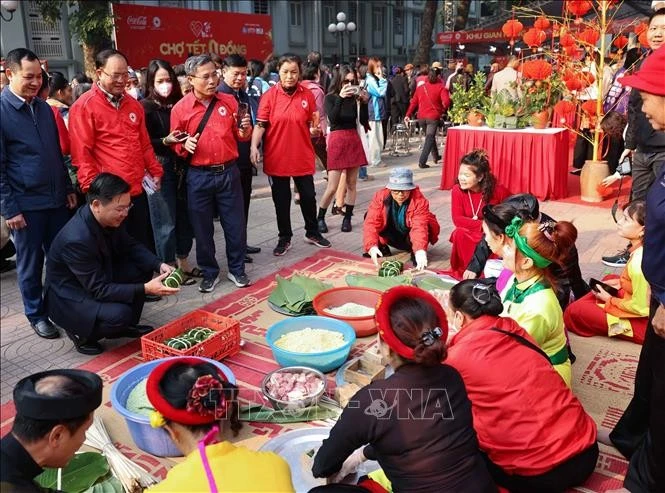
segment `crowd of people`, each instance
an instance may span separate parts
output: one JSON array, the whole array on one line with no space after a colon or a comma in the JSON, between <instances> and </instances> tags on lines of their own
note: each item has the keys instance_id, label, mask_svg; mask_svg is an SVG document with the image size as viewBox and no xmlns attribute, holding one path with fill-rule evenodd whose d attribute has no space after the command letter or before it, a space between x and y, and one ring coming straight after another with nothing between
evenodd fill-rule
<instances>
[{"instance_id":1,"label":"crowd of people","mask_svg":"<svg viewBox=\"0 0 665 493\"><path fill-rule=\"evenodd\" d=\"M60 73L45 73L36 54L22 47L6 54L7 87L2 90L2 159L0 191L3 221L3 271L15 248L18 282L30 327L43 339L58 338L60 326L83 355L101 354L101 339L142 336L153 329L139 323L144 303L180 292L162 282L177 266L186 274L182 285L197 284L202 293L212 292L220 279L213 224L218 219L224 232L227 279L240 289L251 284L244 268L261 249L247 244L253 178L260 167L268 177L275 210L275 256L285 255L292 243L291 201L298 203L305 225L304 242L328 249L326 213L343 214L342 232L351 232L359 180L368 180L367 168L383 167L381 153L392 126L416 118L426 134L418 168L441 160L435 134L450 103L450 92L472 84L468 70L458 64L387 69L374 57L327 71L315 51L304 60L290 53L263 63L238 56L196 55L177 68L158 58L136 72L123 53L110 49L97 54L95 82L78 75L71 83ZM574 356L567 334L616 336L642 345L633 400L614 430L597 438L614 445L631 461L625 484L629 491L659 491L665 484L662 408L665 403L665 288L663 246L665 242L665 94L662 69L665 62L665 8L652 13L647 34L651 51L639 60L629 51L613 99L628 97L624 155L633 154L633 190L617 221L618 233L630 246L609 264L624 267L620 275L585 282L579 267L576 226L541 213L537 199L525 190L509 190L495 179L486 151L472 148L462 159L451 197L451 275L461 280L450 292L430 295L414 287L396 287L384 293L376 315L380 350L396 371L393 377L367 385L354 396L361 406L347 407L314 459L313 475L340 478L368 459L376 459L397 491L496 491L496 485L515 491L563 491L584 481L593 472L598 454L596 426L571 391ZM269 484L256 474L254 489L291 491L287 467L275 454L257 454L221 440L225 422L237 433L237 389L212 367L194 360L157 366L148 381L148 397L163 418L159 422L188 457L154 491L179 491L194 471L214 465L236 481L252 462L275 472ZM2 440L3 480L21 486L43 467L66 463L68 453L57 450L57 438L77 445L102 397L94 375L66 371L35 375L18 383L15 398L18 413L12 434ZM363 221L363 251L377 265L395 249L409 252L415 270L427 269L429 246L438 242L441 226L409 168L392 168L387 185L375 193ZM426 407L440 400L430 398L417 413L433 415L431 420L400 420L398 414L378 423L364 411L376 391L397 405L416 388L443 389L448 409ZM511 59L504 70L494 66L488 92L509 88L516 69ZM317 157L326 171L327 187L317 203L314 181ZM209 404L183 399L195 387L209 393ZM74 413L65 409L64 398L81 403ZM5 470L5 457L10 465L25 459L16 471ZM49 401L50 414L34 411ZM204 479L215 490L216 473ZM188 260L194 244L196 266ZM320 491L343 491L330 484ZM516 396L527 396L529 407Z\"/></svg>"}]
</instances>

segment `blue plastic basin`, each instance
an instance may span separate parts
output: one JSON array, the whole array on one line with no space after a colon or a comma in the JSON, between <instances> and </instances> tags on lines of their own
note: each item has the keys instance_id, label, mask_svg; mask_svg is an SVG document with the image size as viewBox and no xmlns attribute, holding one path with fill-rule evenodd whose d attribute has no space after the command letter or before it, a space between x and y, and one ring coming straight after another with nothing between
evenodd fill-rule
<instances>
[{"instance_id":1,"label":"blue plastic basin","mask_svg":"<svg viewBox=\"0 0 665 493\"><path fill-rule=\"evenodd\" d=\"M183 455L175 445L166 431L162 428L153 428L150 424L149 418L129 411L125 407L129 394L140 381L147 377L156 366L169 358L162 358L137 365L124 373L113 385L111 392L111 402L114 409L124 417L132 438L138 448L153 455L161 457L177 457ZM203 357L199 358L213 364L221 369L229 382L235 384L236 380L232 371L225 365L217 361Z\"/></svg>"},{"instance_id":2,"label":"blue plastic basin","mask_svg":"<svg viewBox=\"0 0 665 493\"><path fill-rule=\"evenodd\" d=\"M274 358L282 367L291 366L306 366L314 368L324 373L332 371L338 368L347 360L352 346L356 339L356 335L352 326L345 322L327 317L315 316L303 316L285 319L274 324L267 329L266 339L272 350ZM322 329L340 332L344 335L345 344L339 348L328 351L316 353L297 353L276 347L274 343L283 335L290 332L304 329L308 327L314 329Z\"/></svg>"}]
</instances>

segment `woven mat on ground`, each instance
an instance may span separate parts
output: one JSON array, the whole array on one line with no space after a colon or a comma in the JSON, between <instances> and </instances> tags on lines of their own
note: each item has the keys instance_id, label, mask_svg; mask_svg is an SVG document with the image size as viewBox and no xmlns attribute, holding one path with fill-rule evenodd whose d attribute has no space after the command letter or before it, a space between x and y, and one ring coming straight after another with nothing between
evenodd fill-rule
<instances>
[{"instance_id":1,"label":"woven mat on ground","mask_svg":"<svg viewBox=\"0 0 665 493\"><path fill-rule=\"evenodd\" d=\"M610 428L616 423L632 394L633 383L640 347L631 343L603 338L580 338L573 335L571 341L578 360L573 367L575 393L599 426ZM267 300L275 284L274 275L260 280L248 288L238 290L201 308L239 319L241 326L241 336L246 341L241 353L222 361L232 369L242 390L241 398L256 401L261 381L266 373L278 367L264 338L267 327L284 317L268 308ZM141 451L134 445L123 418L110 407L110 385L127 370L142 362L139 340L98 356L80 367L100 374L105 383L104 402L98 413L104 421L112 438L127 455L157 476L162 477L173 463L171 459L156 458ZM344 277L351 273L373 273L371 261L333 250L325 250L277 272L286 277L296 273L312 276L338 286L344 286ZM614 449L601 446L601 455L594 473L584 486L575 491L600 492L620 487L626 467L626 460ZM233 442L255 449L269 439L296 428L311 425L305 424L288 424L245 423L243 430ZM0 431L2 435L9 431L14 414L13 402L9 402L0 409L2 416ZM375 343L374 336L356 340L351 356L359 354ZM327 388L332 389L334 384L332 377Z\"/></svg>"}]
</instances>

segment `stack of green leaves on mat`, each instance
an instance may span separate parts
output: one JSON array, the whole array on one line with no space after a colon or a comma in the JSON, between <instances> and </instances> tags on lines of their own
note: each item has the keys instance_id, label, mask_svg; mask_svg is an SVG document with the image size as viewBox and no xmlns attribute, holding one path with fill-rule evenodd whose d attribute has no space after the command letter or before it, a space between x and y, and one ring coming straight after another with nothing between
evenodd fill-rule
<instances>
[{"instance_id":1,"label":"stack of green leaves on mat","mask_svg":"<svg viewBox=\"0 0 665 493\"><path fill-rule=\"evenodd\" d=\"M108 462L102 454L94 452L85 452L80 454L76 454L66 467L62 469L60 489L67 493L124 493L121 482L111 474ZM41 487L57 489L58 485L58 468L46 468L35 480Z\"/></svg>"},{"instance_id":2,"label":"stack of green leaves on mat","mask_svg":"<svg viewBox=\"0 0 665 493\"><path fill-rule=\"evenodd\" d=\"M215 331L206 327L199 326L189 329L177 336L163 340L163 344L171 348L179 350L186 350L205 340L215 333Z\"/></svg>"},{"instance_id":3,"label":"stack of green leaves on mat","mask_svg":"<svg viewBox=\"0 0 665 493\"><path fill-rule=\"evenodd\" d=\"M373 275L350 274L345 277L345 281L348 286L355 287L361 287L375 289L380 291L384 291L393 287L401 285L410 285L412 282L412 276L408 275L400 275L389 277L380 277Z\"/></svg>"},{"instance_id":4,"label":"stack of green leaves on mat","mask_svg":"<svg viewBox=\"0 0 665 493\"><path fill-rule=\"evenodd\" d=\"M342 409L321 405L291 410L276 410L260 404L253 404L246 406L241 406L239 416L240 421L262 422L273 423L288 423L305 422L332 419L338 419Z\"/></svg>"},{"instance_id":5,"label":"stack of green leaves on mat","mask_svg":"<svg viewBox=\"0 0 665 493\"><path fill-rule=\"evenodd\" d=\"M310 277L295 274L288 280L276 274L277 285L273 290L268 300L271 303L295 316L315 314L312 304L313 298L321 292L332 288L333 286Z\"/></svg>"},{"instance_id":6,"label":"stack of green leaves on mat","mask_svg":"<svg viewBox=\"0 0 665 493\"><path fill-rule=\"evenodd\" d=\"M384 260L381 264L378 273L379 277L393 277L397 276L401 274L403 269L403 262L396 260Z\"/></svg>"}]
</instances>

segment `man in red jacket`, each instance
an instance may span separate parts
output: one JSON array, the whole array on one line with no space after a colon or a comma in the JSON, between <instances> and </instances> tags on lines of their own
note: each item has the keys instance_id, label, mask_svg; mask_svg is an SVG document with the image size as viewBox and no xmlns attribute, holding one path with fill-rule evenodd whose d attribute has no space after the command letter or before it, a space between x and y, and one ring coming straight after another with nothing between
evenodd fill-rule
<instances>
[{"instance_id":1,"label":"man in red jacket","mask_svg":"<svg viewBox=\"0 0 665 493\"><path fill-rule=\"evenodd\" d=\"M85 193L96 176L102 172L108 172L119 176L129 183L132 205L125 223L127 232L153 252L155 251L146 193L142 184L145 176L155 189L159 189L163 170L154 153L145 123L144 111L141 104L124 91L129 75L127 58L118 50L104 50L97 55L95 63L98 80L91 90L80 97L70 109L69 117L72 163L78 168L77 175L81 190Z\"/></svg>"}]
</instances>

